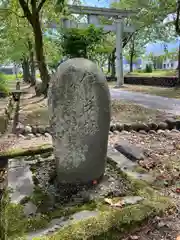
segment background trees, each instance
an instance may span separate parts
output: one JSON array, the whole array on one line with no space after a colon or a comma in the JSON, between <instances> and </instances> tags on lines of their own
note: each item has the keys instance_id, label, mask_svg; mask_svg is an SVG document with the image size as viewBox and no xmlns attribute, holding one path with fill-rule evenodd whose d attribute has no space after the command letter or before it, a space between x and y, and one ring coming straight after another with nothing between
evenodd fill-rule
<instances>
[{"instance_id":1,"label":"background trees","mask_svg":"<svg viewBox=\"0 0 180 240\"><path fill-rule=\"evenodd\" d=\"M0 30L0 61L12 61L22 65L23 69L24 80L35 84L35 72L36 66L39 70L40 76L43 82L41 92L46 96L48 85L50 71L55 70L63 56L70 57L86 57L97 62L99 66L103 66L108 60L108 72L115 76L115 34L111 33L105 33L100 29L96 29L93 25L86 29L76 29L62 30L60 20L65 15L69 18L66 8L65 0L29 0L5 0L0 3L0 19L1 23ZM125 9L139 9L138 15L125 19L126 26L133 25L136 29L134 33L124 34L123 40L123 44L125 56L128 60L130 65L130 71L133 71L133 61L143 54L147 43L158 41L169 41L176 37L180 34L179 20L180 2L175 0L159 0L155 1L133 0L121 0L115 7ZM101 22L110 24L114 21L110 19L101 18ZM171 16L169 21L164 21L169 14ZM51 30L55 25L56 31Z\"/></svg>"},{"instance_id":2,"label":"background trees","mask_svg":"<svg viewBox=\"0 0 180 240\"><path fill-rule=\"evenodd\" d=\"M33 54L35 51L36 59L36 63L38 67L42 81L43 82L41 92L46 96L48 87L49 77L48 67L46 62L44 46L44 34L46 31L49 23L56 23L57 19L56 11L62 12L63 8L64 0L53 1L43 0L30 0L32 1L24 0L14 0L10 1L4 1L3 5L1 3L0 14L4 21L4 26L9 27L9 23L15 19L17 24L18 29L16 29L16 25L11 26L11 36L15 46L17 47L21 41L20 53L18 54L18 51L15 51L19 59L20 59L19 54L20 54L24 60L23 68L27 74L27 52L30 52L29 58L32 60L30 66L33 71L32 59L34 58ZM17 34L15 39L14 33ZM60 21L60 13L58 19ZM8 15L8 21L6 20ZM34 73L32 75L34 78ZM25 31L28 30L28 33Z\"/></svg>"}]
</instances>

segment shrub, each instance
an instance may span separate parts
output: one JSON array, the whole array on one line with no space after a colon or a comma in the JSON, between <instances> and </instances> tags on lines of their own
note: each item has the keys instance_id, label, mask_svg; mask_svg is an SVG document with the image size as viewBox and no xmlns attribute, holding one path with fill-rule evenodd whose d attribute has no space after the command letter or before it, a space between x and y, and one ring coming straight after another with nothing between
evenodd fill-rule
<instances>
[{"instance_id":1,"label":"shrub","mask_svg":"<svg viewBox=\"0 0 180 240\"><path fill-rule=\"evenodd\" d=\"M148 73L152 73L152 65L150 64L146 64L145 72Z\"/></svg>"},{"instance_id":2,"label":"shrub","mask_svg":"<svg viewBox=\"0 0 180 240\"><path fill-rule=\"evenodd\" d=\"M8 96L9 92L9 91L6 79L5 80L4 74L0 72L0 98L4 98Z\"/></svg>"}]
</instances>

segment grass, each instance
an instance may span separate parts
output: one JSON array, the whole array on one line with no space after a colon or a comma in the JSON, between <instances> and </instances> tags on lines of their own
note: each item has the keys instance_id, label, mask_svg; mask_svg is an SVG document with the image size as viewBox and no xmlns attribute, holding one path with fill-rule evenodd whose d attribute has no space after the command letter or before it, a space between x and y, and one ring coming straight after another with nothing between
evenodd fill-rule
<instances>
[{"instance_id":1,"label":"grass","mask_svg":"<svg viewBox=\"0 0 180 240\"><path fill-rule=\"evenodd\" d=\"M149 94L154 95L171 98L180 98L180 88L174 87L170 88L155 86L136 85L124 84L124 90L136 92L146 93ZM176 70L159 70L155 71L151 72L153 73L136 72L130 73L125 76L137 76L155 77L174 76L176 75ZM108 82L109 87L112 88L116 86L116 82Z\"/></svg>"},{"instance_id":2,"label":"grass","mask_svg":"<svg viewBox=\"0 0 180 240\"><path fill-rule=\"evenodd\" d=\"M125 90L129 91L145 93L147 94L159 96L170 98L175 98L179 99L180 97L180 88L174 87L170 88L160 87L152 86L136 85L132 85L126 84L125 86Z\"/></svg>"},{"instance_id":3,"label":"grass","mask_svg":"<svg viewBox=\"0 0 180 240\"><path fill-rule=\"evenodd\" d=\"M129 73L125 76L139 76L154 77L163 77L176 76L176 72L178 71L175 70L156 70L151 73L148 73L135 71L131 73Z\"/></svg>"}]
</instances>

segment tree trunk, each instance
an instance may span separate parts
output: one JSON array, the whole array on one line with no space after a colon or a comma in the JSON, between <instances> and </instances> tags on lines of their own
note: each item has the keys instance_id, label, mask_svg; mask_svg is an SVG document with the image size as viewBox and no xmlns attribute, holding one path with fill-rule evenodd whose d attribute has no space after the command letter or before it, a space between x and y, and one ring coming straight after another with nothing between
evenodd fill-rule
<instances>
[{"instance_id":1,"label":"tree trunk","mask_svg":"<svg viewBox=\"0 0 180 240\"><path fill-rule=\"evenodd\" d=\"M130 73L133 72L133 59L134 55L133 52L130 52L130 64L129 62L130 66Z\"/></svg>"},{"instance_id":2,"label":"tree trunk","mask_svg":"<svg viewBox=\"0 0 180 240\"><path fill-rule=\"evenodd\" d=\"M133 72L133 62L135 54L135 35L133 35L130 46L130 52L129 50L130 58L130 72Z\"/></svg>"},{"instance_id":3,"label":"tree trunk","mask_svg":"<svg viewBox=\"0 0 180 240\"><path fill-rule=\"evenodd\" d=\"M35 69L34 56L34 51L33 46L30 40L28 42L29 51L30 61L30 73L31 81L31 85L34 86L36 81L36 73Z\"/></svg>"},{"instance_id":4,"label":"tree trunk","mask_svg":"<svg viewBox=\"0 0 180 240\"><path fill-rule=\"evenodd\" d=\"M29 83L30 83L30 77L29 64L28 59L24 58L22 62L23 76L23 78L24 82Z\"/></svg>"},{"instance_id":5,"label":"tree trunk","mask_svg":"<svg viewBox=\"0 0 180 240\"><path fill-rule=\"evenodd\" d=\"M180 44L179 42L179 46L178 57L178 69L177 76L178 78L177 85L180 86Z\"/></svg>"},{"instance_id":6,"label":"tree trunk","mask_svg":"<svg viewBox=\"0 0 180 240\"><path fill-rule=\"evenodd\" d=\"M111 55L109 55L108 58L108 73L112 72L111 71Z\"/></svg>"},{"instance_id":7,"label":"tree trunk","mask_svg":"<svg viewBox=\"0 0 180 240\"><path fill-rule=\"evenodd\" d=\"M115 77L116 72L115 67L115 62L116 58L115 53L116 49L114 49L112 53L111 64L111 76L114 77Z\"/></svg>"},{"instance_id":8,"label":"tree trunk","mask_svg":"<svg viewBox=\"0 0 180 240\"><path fill-rule=\"evenodd\" d=\"M43 40L41 27L40 24L39 15L38 13L33 17L36 18L32 20L34 20L33 29L35 38L35 42L36 58L40 74L40 75L42 82L42 87L41 91L45 96L46 98L47 94L47 93L49 82L50 77L48 71L47 66L45 60L43 48Z\"/></svg>"},{"instance_id":9,"label":"tree trunk","mask_svg":"<svg viewBox=\"0 0 180 240\"><path fill-rule=\"evenodd\" d=\"M34 52L32 51L30 58L31 63L30 63L31 77L31 85L35 85L36 81L36 72L34 60Z\"/></svg>"}]
</instances>

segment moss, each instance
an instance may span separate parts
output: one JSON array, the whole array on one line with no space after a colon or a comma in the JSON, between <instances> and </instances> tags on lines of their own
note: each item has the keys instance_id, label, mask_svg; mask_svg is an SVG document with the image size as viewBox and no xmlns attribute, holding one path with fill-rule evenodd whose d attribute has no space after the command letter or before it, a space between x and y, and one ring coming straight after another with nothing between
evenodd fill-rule
<instances>
[{"instance_id":1,"label":"moss","mask_svg":"<svg viewBox=\"0 0 180 240\"><path fill-rule=\"evenodd\" d=\"M0 224L1 222L2 226L0 226L0 232L1 236L5 236L9 239L13 236L15 238L13 238L11 239L14 239L19 236L23 236L25 234L25 230L27 226L27 222L24 215L23 210L23 206L11 203L10 204L9 194L10 193L6 192L4 197L1 203L1 219Z\"/></svg>"},{"instance_id":2,"label":"moss","mask_svg":"<svg viewBox=\"0 0 180 240\"><path fill-rule=\"evenodd\" d=\"M51 219L62 217L66 217L71 215L77 212L85 210L89 210L89 211L97 209L99 205L99 203L94 201L91 201L87 203L82 205L83 204L79 204L71 207L63 207L61 204L61 206L48 214Z\"/></svg>"},{"instance_id":3,"label":"moss","mask_svg":"<svg viewBox=\"0 0 180 240\"><path fill-rule=\"evenodd\" d=\"M27 219L23 214L22 210L22 206L9 203L7 207L5 208L8 215L6 222L12 222L13 218L13 224L8 226L7 232L9 237L8 239L16 239L15 236L22 236L29 231L40 229L46 227L52 218L58 218L68 216L82 210L99 210L99 215L82 221L73 222L71 225L60 229L57 233L51 236L42 238L35 238L38 239L57 240L61 239L66 240L72 239L73 240L96 240L107 239L116 240L118 235L131 228L140 224L150 217L163 213L167 209L173 207L173 205L168 198L160 196L149 184L141 180L136 180L118 169L118 174L127 182L131 195L136 195L144 197L144 199L140 204L132 205L121 208L113 208L106 204L100 201L96 202L95 201L70 207L61 206L53 211L48 213ZM46 202L50 201L48 194L44 193L39 187L35 187L33 195L29 199L39 208L46 206Z\"/></svg>"},{"instance_id":4,"label":"moss","mask_svg":"<svg viewBox=\"0 0 180 240\"><path fill-rule=\"evenodd\" d=\"M34 175L33 174L32 179L34 184L37 185L39 184L39 182L38 178Z\"/></svg>"},{"instance_id":5,"label":"moss","mask_svg":"<svg viewBox=\"0 0 180 240\"><path fill-rule=\"evenodd\" d=\"M131 187L133 195L138 195L144 197L144 201L139 204L127 206L122 209L115 208L114 209L102 203L97 204L97 208L100 212L98 216L83 220L84 221L75 222L70 225L63 228L56 233L52 236L43 238L45 240L57 240L61 239L66 240L72 239L73 240L80 240L87 239L99 240L104 239L119 240L118 235L132 228L139 225L150 217L162 214L166 209L174 207L169 198L161 196L157 193L145 182L141 180L136 180L129 177L124 173L120 171L119 174L122 174L129 183L131 183ZM36 238L38 240L43 239L41 238Z\"/></svg>"},{"instance_id":6,"label":"moss","mask_svg":"<svg viewBox=\"0 0 180 240\"><path fill-rule=\"evenodd\" d=\"M73 239L71 240L96 239L100 238L103 236L110 235L112 231L118 231L119 234L127 230L128 227L132 227L135 224L140 223L144 220L151 216L154 216L156 212L153 206L152 208L150 201L143 204L138 204L133 206L129 206L122 209L112 209L112 208L108 211L101 212L97 217L94 217L77 222L69 226L67 226L62 229L57 233L52 236L43 238L36 238L39 239L57 240L61 239L66 240Z\"/></svg>"},{"instance_id":7,"label":"moss","mask_svg":"<svg viewBox=\"0 0 180 240\"><path fill-rule=\"evenodd\" d=\"M1 158L1 157L14 158L24 156L30 156L38 154L40 154L48 152L52 152L53 150L53 148L51 144L42 144L44 145L40 145L40 146L27 149L20 148L16 149L9 150L3 151L1 151L0 156L0 160Z\"/></svg>"},{"instance_id":8,"label":"moss","mask_svg":"<svg viewBox=\"0 0 180 240\"><path fill-rule=\"evenodd\" d=\"M46 215L40 215L26 219L27 223L26 232L31 231L33 231L44 228L47 226L48 226L50 220L48 216Z\"/></svg>"},{"instance_id":9,"label":"moss","mask_svg":"<svg viewBox=\"0 0 180 240\"><path fill-rule=\"evenodd\" d=\"M135 166L133 170L133 172L136 172L142 174L147 173L149 172L145 169L139 166Z\"/></svg>"}]
</instances>

